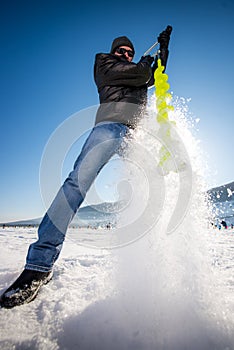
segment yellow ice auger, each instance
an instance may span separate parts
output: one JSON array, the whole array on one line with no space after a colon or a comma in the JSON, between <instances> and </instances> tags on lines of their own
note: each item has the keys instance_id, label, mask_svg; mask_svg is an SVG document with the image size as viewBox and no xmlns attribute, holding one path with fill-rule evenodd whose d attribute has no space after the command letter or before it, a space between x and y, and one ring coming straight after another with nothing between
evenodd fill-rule
<instances>
[{"instance_id":1,"label":"yellow ice auger","mask_svg":"<svg viewBox=\"0 0 234 350\"><path fill-rule=\"evenodd\" d=\"M155 83L156 106L157 110L157 121L160 125L164 129L163 136L165 143L169 143L168 142L171 136L171 130L172 125L175 125L175 122L171 122L168 117L168 112L174 110L173 106L169 104L171 100L172 96L168 91L170 87L168 80L168 75L163 72L165 67L161 65L161 61L159 57L158 61L158 66L154 73ZM164 146L162 146L159 152L160 162L159 160L159 165L162 167L167 160L171 157L169 150Z\"/></svg>"},{"instance_id":2,"label":"yellow ice auger","mask_svg":"<svg viewBox=\"0 0 234 350\"><path fill-rule=\"evenodd\" d=\"M171 88L168 82L168 75L164 73L165 67L162 65L160 57L160 51L157 51L153 54L150 55L154 57L159 55L159 58L157 60L157 68L154 74L156 102L157 116L157 121L160 126L160 135L164 144L170 144L171 138L171 130L172 126L175 126L175 122L169 120L168 112L174 110L173 106L169 104L172 98L171 94L167 91ZM168 148L163 145L159 152L159 166L162 167L170 160L172 156ZM154 48L158 45L158 41L152 45L144 54L144 56L149 55L153 48ZM172 29L172 27L168 25L166 29L167 32L170 36Z\"/></svg>"}]
</instances>

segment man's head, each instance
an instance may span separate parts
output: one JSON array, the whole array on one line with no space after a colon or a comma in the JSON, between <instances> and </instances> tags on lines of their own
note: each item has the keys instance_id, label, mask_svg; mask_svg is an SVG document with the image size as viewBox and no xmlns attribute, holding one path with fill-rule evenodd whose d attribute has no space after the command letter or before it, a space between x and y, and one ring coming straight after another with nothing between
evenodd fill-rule
<instances>
[{"instance_id":1,"label":"man's head","mask_svg":"<svg viewBox=\"0 0 234 350\"><path fill-rule=\"evenodd\" d=\"M131 41L125 36L121 36L113 40L110 53L114 54L118 56L124 56L130 63L132 60L135 52L134 47Z\"/></svg>"}]
</instances>

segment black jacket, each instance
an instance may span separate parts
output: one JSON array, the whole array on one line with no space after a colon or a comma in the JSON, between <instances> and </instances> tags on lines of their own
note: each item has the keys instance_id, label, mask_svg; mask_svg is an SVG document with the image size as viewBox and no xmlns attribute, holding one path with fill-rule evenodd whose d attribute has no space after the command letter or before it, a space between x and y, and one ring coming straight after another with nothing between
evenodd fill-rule
<instances>
[{"instance_id":1,"label":"black jacket","mask_svg":"<svg viewBox=\"0 0 234 350\"><path fill-rule=\"evenodd\" d=\"M94 77L98 90L100 102L100 106L97 112L95 124L105 121L120 122L129 126L135 126L140 116L142 109L146 104L147 100L147 87L149 82L153 83L152 78L152 67L146 62L141 62L137 63L129 62L123 57L110 54L101 53L96 55L94 69Z\"/></svg>"}]
</instances>

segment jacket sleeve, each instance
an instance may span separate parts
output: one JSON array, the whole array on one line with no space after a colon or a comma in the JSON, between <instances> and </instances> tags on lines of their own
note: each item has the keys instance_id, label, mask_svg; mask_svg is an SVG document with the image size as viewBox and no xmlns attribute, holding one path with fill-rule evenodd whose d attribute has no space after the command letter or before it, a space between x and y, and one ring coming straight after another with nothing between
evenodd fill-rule
<instances>
[{"instance_id":1,"label":"jacket sleeve","mask_svg":"<svg viewBox=\"0 0 234 350\"><path fill-rule=\"evenodd\" d=\"M150 79L148 83L147 82L147 87L150 87L154 85L154 75L156 68L157 70L158 65L157 60L158 60L158 56L156 56L155 59L154 63L152 67L152 74Z\"/></svg>"},{"instance_id":2,"label":"jacket sleeve","mask_svg":"<svg viewBox=\"0 0 234 350\"><path fill-rule=\"evenodd\" d=\"M96 74L98 80L100 85L119 86L123 85L128 86L136 86L136 87L144 85L148 82L151 77L152 73L151 67L147 63L143 62L135 63L122 61L112 57L107 57L99 66L99 70Z\"/></svg>"}]
</instances>

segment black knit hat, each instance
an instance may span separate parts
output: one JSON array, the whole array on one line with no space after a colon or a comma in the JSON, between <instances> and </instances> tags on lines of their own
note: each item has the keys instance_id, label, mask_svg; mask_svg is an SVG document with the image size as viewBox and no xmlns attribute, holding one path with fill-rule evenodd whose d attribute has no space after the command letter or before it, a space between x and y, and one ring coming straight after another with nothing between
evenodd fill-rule
<instances>
[{"instance_id":1,"label":"black knit hat","mask_svg":"<svg viewBox=\"0 0 234 350\"><path fill-rule=\"evenodd\" d=\"M110 53L112 53L113 54L118 47L122 46L126 46L130 47L133 51L134 54L135 52L134 47L131 41L125 36L120 36L122 37L118 37L113 40Z\"/></svg>"}]
</instances>

